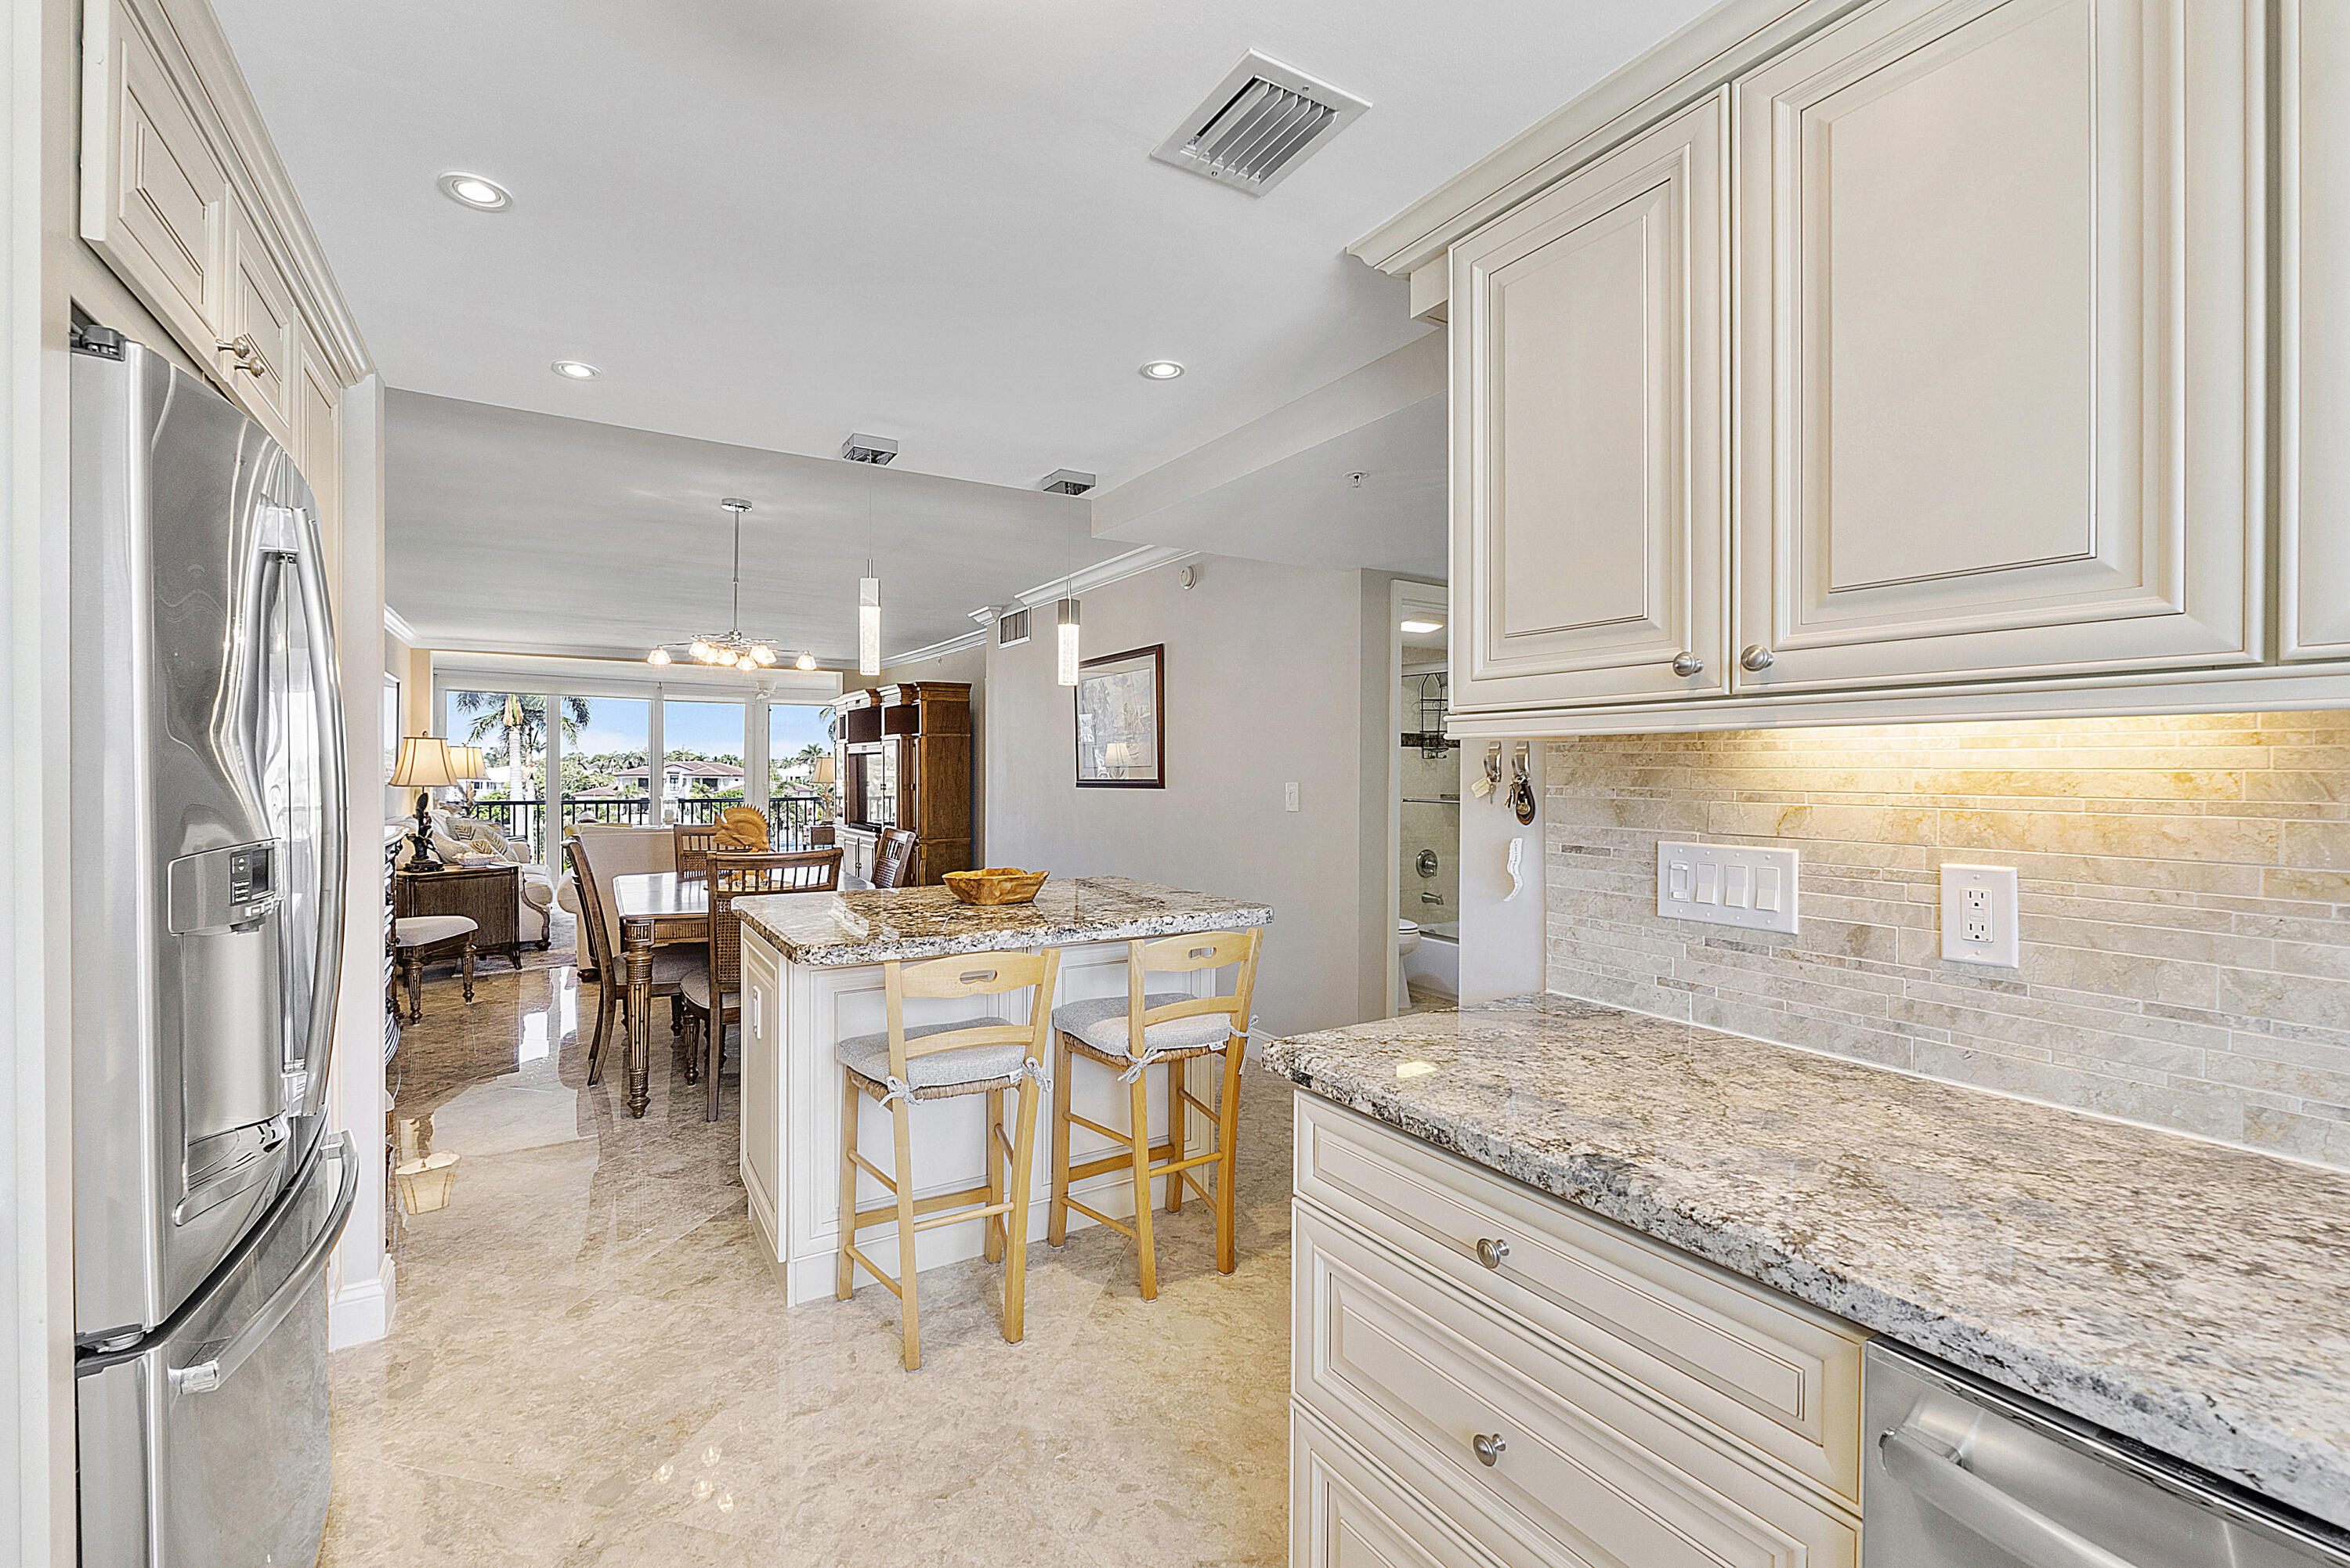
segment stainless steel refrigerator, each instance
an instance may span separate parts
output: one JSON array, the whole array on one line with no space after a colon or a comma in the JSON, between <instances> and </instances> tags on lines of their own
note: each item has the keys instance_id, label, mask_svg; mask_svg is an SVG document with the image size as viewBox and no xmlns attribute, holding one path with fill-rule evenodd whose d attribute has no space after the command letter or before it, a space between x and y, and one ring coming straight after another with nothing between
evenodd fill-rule
<instances>
[{"instance_id":1,"label":"stainless steel refrigerator","mask_svg":"<svg viewBox=\"0 0 2350 1568\"><path fill-rule=\"evenodd\" d=\"M301 1568L315 1562L328 1496L324 1272L356 1195L359 1163L348 1138L322 1127L344 904L346 763L317 504L288 454L233 404L162 358L103 328L84 328L72 358L73 893L76 1320L81 1563L85 1568Z\"/></svg>"}]
</instances>

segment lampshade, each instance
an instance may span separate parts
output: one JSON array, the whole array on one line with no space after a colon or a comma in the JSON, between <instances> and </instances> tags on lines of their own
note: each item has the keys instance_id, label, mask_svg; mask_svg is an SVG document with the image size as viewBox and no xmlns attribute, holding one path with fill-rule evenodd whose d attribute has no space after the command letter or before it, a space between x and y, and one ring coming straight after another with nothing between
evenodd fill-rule
<instances>
[{"instance_id":1,"label":"lampshade","mask_svg":"<svg viewBox=\"0 0 2350 1568\"><path fill-rule=\"evenodd\" d=\"M489 777L484 764L483 749L476 746L449 746L448 750L452 758L452 763L461 780L485 780Z\"/></svg>"},{"instance_id":2,"label":"lampshade","mask_svg":"<svg viewBox=\"0 0 2350 1568\"><path fill-rule=\"evenodd\" d=\"M444 738L429 735L404 737L390 785L397 787L430 788L460 784L468 775L458 769L456 760Z\"/></svg>"},{"instance_id":3,"label":"lampshade","mask_svg":"<svg viewBox=\"0 0 2350 1568\"><path fill-rule=\"evenodd\" d=\"M832 754L828 753L820 755L816 761L813 782L821 786L830 786L836 780L835 760Z\"/></svg>"}]
</instances>

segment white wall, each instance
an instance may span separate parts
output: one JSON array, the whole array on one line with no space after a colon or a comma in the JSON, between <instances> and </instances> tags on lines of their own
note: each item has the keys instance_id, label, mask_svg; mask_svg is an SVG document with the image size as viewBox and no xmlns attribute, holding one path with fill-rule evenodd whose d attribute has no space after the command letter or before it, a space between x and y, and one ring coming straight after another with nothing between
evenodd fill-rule
<instances>
[{"instance_id":1,"label":"white wall","mask_svg":"<svg viewBox=\"0 0 2350 1568\"><path fill-rule=\"evenodd\" d=\"M1036 611L1037 636L1014 649L987 649L987 859L1070 876L1118 875L1271 903L1276 919L1266 938L1257 994L1263 1026L1276 1034L1340 1025L1383 1013L1384 950L1364 927L1386 898L1383 797L1388 694L1385 579L1370 587L1365 575L1207 556L1196 559L1197 587L1183 590L1173 564L1095 590L1082 598L1086 657L1165 645L1166 789L1078 789L1074 783L1074 693L1056 683L1051 609ZM1301 811L1284 810L1284 784L1299 784ZM1380 759L1366 796L1365 753Z\"/></svg>"}]
</instances>

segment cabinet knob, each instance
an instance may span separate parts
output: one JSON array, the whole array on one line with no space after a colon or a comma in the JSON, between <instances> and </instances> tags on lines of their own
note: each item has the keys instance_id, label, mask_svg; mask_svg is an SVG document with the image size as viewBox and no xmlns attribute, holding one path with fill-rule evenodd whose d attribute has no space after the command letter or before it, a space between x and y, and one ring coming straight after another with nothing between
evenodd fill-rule
<instances>
[{"instance_id":1,"label":"cabinet knob","mask_svg":"<svg viewBox=\"0 0 2350 1568\"><path fill-rule=\"evenodd\" d=\"M220 350L233 356L236 369L256 376L261 375L265 367L259 345L250 334L244 334L230 341L219 341L216 346Z\"/></svg>"},{"instance_id":2,"label":"cabinet knob","mask_svg":"<svg viewBox=\"0 0 2350 1568\"><path fill-rule=\"evenodd\" d=\"M1471 1446L1480 1462L1488 1467L1493 1467L1507 1447L1505 1436L1499 1434L1472 1434Z\"/></svg>"},{"instance_id":3,"label":"cabinet knob","mask_svg":"<svg viewBox=\"0 0 2350 1568\"><path fill-rule=\"evenodd\" d=\"M1683 677L1692 677L1702 673L1705 668L1704 661L1692 652L1685 650L1677 655L1671 662L1671 669L1676 675Z\"/></svg>"},{"instance_id":4,"label":"cabinet knob","mask_svg":"<svg viewBox=\"0 0 2350 1568\"><path fill-rule=\"evenodd\" d=\"M1480 1238L1474 1245L1480 1262L1489 1269L1497 1269L1511 1251L1510 1245L1506 1240L1495 1238Z\"/></svg>"},{"instance_id":5,"label":"cabinet knob","mask_svg":"<svg viewBox=\"0 0 2350 1568\"><path fill-rule=\"evenodd\" d=\"M1742 651L1740 661L1742 668L1752 672L1759 672L1771 668L1775 661L1774 655L1767 647L1758 643L1750 645Z\"/></svg>"}]
</instances>

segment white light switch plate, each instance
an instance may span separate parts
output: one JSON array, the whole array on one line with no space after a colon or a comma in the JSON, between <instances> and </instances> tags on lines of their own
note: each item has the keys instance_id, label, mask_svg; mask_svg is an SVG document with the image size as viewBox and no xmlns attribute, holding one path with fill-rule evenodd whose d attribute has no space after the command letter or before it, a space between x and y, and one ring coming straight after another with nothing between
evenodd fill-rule
<instances>
[{"instance_id":1,"label":"white light switch plate","mask_svg":"<svg viewBox=\"0 0 2350 1568\"><path fill-rule=\"evenodd\" d=\"M1659 915L1748 929L1792 933L1797 930L1798 854L1793 849L1666 841L1659 845L1657 902Z\"/></svg>"},{"instance_id":2,"label":"white light switch plate","mask_svg":"<svg viewBox=\"0 0 2350 1568\"><path fill-rule=\"evenodd\" d=\"M2009 968L2020 968L2020 948L2017 874L2014 867L1945 863L1940 867L1941 955L1946 961Z\"/></svg>"}]
</instances>

